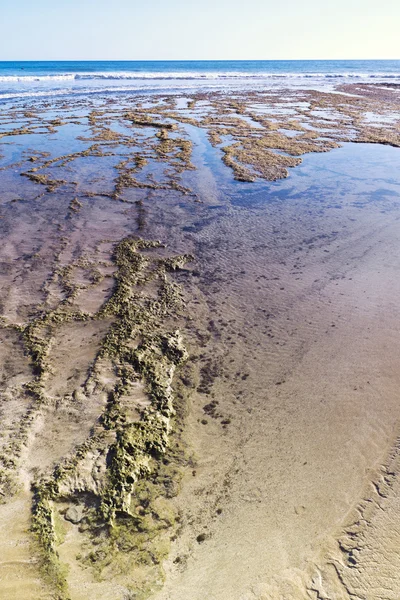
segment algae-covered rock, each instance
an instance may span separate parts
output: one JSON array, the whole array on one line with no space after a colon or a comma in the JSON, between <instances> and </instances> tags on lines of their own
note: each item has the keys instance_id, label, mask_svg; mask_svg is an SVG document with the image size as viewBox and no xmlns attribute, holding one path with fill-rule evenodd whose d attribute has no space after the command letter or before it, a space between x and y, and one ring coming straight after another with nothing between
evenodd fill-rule
<instances>
[{"instance_id":1,"label":"algae-covered rock","mask_svg":"<svg viewBox=\"0 0 400 600\"><path fill-rule=\"evenodd\" d=\"M96 314L90 315L74 310L73 305L66 302L54 310L40 316L21 330L23 340L37 370L37 380L31 386L34 398L43 397L43 385L51 368L50 359L51 338L58 327L70 321L99 320L107 319L111 324L102 342L101 347L85 386L71 397L73 402L85 402L89 396L95 394L103 364L108 363L115 373L115 383L108 393L108 401L94 433L66 459L55 467L52 475L35 483L32 528L43 550L45 563L50 565L59 589L66 585L63 569L58 557L55 521L56 505L60 502L71 504L64 513L64 519L78 526L79 534L85 536L87 550L81 561L96 571L99 578L108 573L124 572L126 577L135 579L135 564L140 566L138 573L147 573L146 586L142 577L138 590L143 598L161 578L161 561L167 556L170 540L169 529L176 526L175 514L169 499L178 493L183 452L176 436L172 451L171 438L174 434L175 404L174 383L175 371L189 358L180 332L176 327L176 319L181 307L181 292L178 285L170 281L168 273L184 267L192 256L160 257L161 242L127 238L116 245L112 259L117 268L113 293ZM75 297L76 289L73 284L73 266L68 266L58 271L69 301ZM132 411L128 400L132 391L140 383L147 401ZM93 268L81 261L80 268ZM129 570L126 561L124 553L129 553Z\"/></svg>"}]
</instances>

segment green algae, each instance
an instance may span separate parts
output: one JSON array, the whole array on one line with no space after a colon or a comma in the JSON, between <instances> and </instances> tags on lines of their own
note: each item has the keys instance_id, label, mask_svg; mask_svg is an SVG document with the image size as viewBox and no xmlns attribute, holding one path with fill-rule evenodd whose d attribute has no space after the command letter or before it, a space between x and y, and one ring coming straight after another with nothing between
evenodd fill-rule
<instances>
[{"instance_id":1,"label":"green algae","mask_svg":"<svg viewBox=\"0 0 400 600\"><path fill-rule=\"evenodd\" d=\"M20 489L16 482L14 473L19 463L22 451L28 440L29 432L41 409L51 403L45 392L46 381L53 371L50 356L51 343L55 332L60 325L71 322L83 322L89 319L90 315L79 310L74 309L71 304L77 293L76 288L68 279L72 272L72 266L57 270L67 297L53 310L41 312L25 325L13 325L2 319L2 327L12 329L18 333L26 354L30 357L34 378L23 385L23 392L30 401L26 410L20 419L18 427L14 433L13 438L2 450L0 454L0 485L5 497L15 494ZM77 265L88 265L87 261L77 261ZM93 271L94 281L98 281L98 275Z\"/></svg>"},{"instance_id":2,"label":"green algae","mask_svg":"<svg viewBox=\"0 0 400 600\"><path fill-rule=\"evenodd\" d=\"M116 266L114 293L92 319L113 318L113 324L104 339L91 376L96 379L97 362L107 358L112 360L118 373L118 379L101 419L102 433L92 436L67 459L55 467L52 475L35 481L33 487L32 530L43 554L43 571L47 580L52 578L57 599L68 599L65 570L59 559L57 546L60 542L55 523L55 507L60 500L74 499L74 490L68 486L75 474L79 473L80 464L90 449L105 448L107 455L107 471L96 501L97 508L86 514L86 524L89 550L82 557L82 562L91 566L100 581L107 570L121 571L127 578L136 564L138 570L136 590L140 589L143 599L162 579L161 561L167 556L172 530L177 527L177 515L167 501L178 493L181 468L188 459L173 423L182 417L182 409L176 414L173 381L176 369L185 363L187 356L179 331L165 331L165 321L175 317L181 306L180 288L168 279L167 274L183 267L192 257L187 255L164 258L153 254L163 246L158 242L127 238L116 246L112 260ZM31 392L43 396L43 383L51 369L49 358L49 342L56 327L65 322L90 318L85 314L74 311L65 300L58 308L39 317L20 331L38 373ZM142 411L139 421L130 421L122 406L124 398L137 381L142 381L149 403ZM64 281L70 281L73 269L71 265L58 270L58 276ZM144 291L149 284L156 284L158 292L147 297ZM75 297L73 285L67 283L68 301ZM113 432L115 439L113 443L106 442L107 432ZM97 545L98 531L105 532L101 542ZM141 339L133 348L131 340ZM80 266L90 264L82 259ZM96 549L89 549L96 541Z\"/></svg>"},{"instance_id":3,"label":"green algae","mask_svg":"<svg viewBox=\"0 0 400 600\"><path fill-rule=\"evenodd\" d=\"M152 405L143 413L141 422L135 423L128 423L118 430L116 443L111 447L111 462L108 483L102 499L101 512L104 519L110 522L114 520L117 513L131 514L131 496L135 483L145 475L151 473L151 459L158 459L165 453L168 446L171 427L170 419L174 414L171 384L174 368L188 357L177 332L168 336L153 336L152 340L148 339L130 353L129 362L142 377L146 383L146 391Z\"/></svg>"}]
</instances>

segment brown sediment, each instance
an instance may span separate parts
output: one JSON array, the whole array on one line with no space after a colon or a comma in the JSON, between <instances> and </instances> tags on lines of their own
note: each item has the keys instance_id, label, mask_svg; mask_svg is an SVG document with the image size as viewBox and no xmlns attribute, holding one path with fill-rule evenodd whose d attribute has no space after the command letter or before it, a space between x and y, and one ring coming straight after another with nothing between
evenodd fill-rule
<instances>
[{"instance_id":1,"label":"brown sediment","mask_svg":"<svg viewBox=\"0 0 400 600\"><path fill-rule=\"evenodd\" d=\"M360 128L359 135L354 141L361 143L372 143L388 145L395 147L400 147L400 131L396 130L388 131L387 128Z\"/></svg>"},{"instance_id":2,"label":"brown sediment","mask_svg":"<svg viewBox=\"0 0 400 600\"><path fill-rule=\"evenodd\" d=\"M0 132L0 138L17 135L24 135L34 133L34 130L27 128L18 128L20 129L16 129L5 132Z\"/></svg>"},{"instance_id":3,"label":"brown sediment","mask_svg":"<svg viewBox=\"0 0 400 600\"><path fill-rule=\"evenodd\" d=\"M67 182L64 180L55 180L51 179L48 175L40 174L30 172L20 173L35 183L38 183L46 186L47 191L52 192L60 186Z\"/></svg>"},{"instance_id":4,"label":"brown sediment","mask_svg":"<svg viewBox=\"0 0 400 600\"><path fill-rule=\"evenodd\" d=\"M304 133L301 137L286 137L283 133L275 132L267 135L257 140L255 145L264 148L281 150L290 155L297 156L311 152L325 152L331 149L338 147L338 144L332 141L326 140L320 140L318 136L310 136L315 140L314 142L304 137Z\"/></svg>"},{"instance_id":5,"label":"brown sediment","mask_svg":"<svg viewBox=\"0 0 400 600\"><path fill-rule=\"evenodd\" d=\"M221 128L217 129L213 128L215 129L210 129L208 132L208 136L210 143L214 146L221 144L223 140L221 136L227 134L227 130Z\"/></svg>"},{"instance_id":6,"label":"brown sediment","mask_svg":"<svg viewBox=\"0 0 400 600\"><path fill-rule=\"evenodd\" d=\"M232 168L236 180L243 181L252 182L256 180L257 174L239 162L240 158L242 163L245 162L251 163L251 158L241 149L240 144L233 145L222 148L224 153L223 160L226 165Z\"/></svg>"},{"instance_id":7,"label":"brown sediment","mask_svg":"<svg viewBox=\"0 0 400 600\"><path fill-rule=\"evenodd\" d=\"M133 175L145 165L145 160L141 159L139 162L135 161L135 167L129 167L127 166L130 161L122 161L117 165L118 175L115 181L114 193L112 194L114 199L122 199L122 195L125 189L131 188L152 189L159 189L160 186L152 182L139 182ZM139 167L136 166L138 163Z\"/></svg>"},{"instance_id":8,"label":"brown sediment","mask_svg":"<svg viewBox=\"0 0 400 600\"><path fill-rule=\"evenodd\" d=\"M162 129L155 135L161 142L156 146L155 150L162 160L167 159L169 164L174 167L175 172L182 172L185 170L195 169L194 165L191 163L192 147L192 141L179 138L173 138L169 137L167 129Z\"/></svg>"},{"instance_id":9,"label":"brown sediment","mask_svg":"<svg viewBox=\"0 0 400 600\"><path fill-rule=\"evenodd\" d=\"M172 123L167 123L160 121L156 121L144 112L139 113L137 112L130 112L124 114L124 118L132 123L132 125L142 127L149 127L165 129L174 130L177 128L177 125Z\"/></svg>"},{"instance_id":10,"label":"brown sediment","mask_svg":"<svg viewBox=\"0 0 400 600\"><path fill-rule=\"evenodd\" d=\"M158 183L149 178L142 182L132 175L137 173L147 164L147 160L142 156L132 159L136 166L129 167L130 160L121 161L116 167L119 173L115 181L115 185L112 197L117 200L123 200L123 193L125 189L133 188L155 190L163 190L173 189L182 193L187 194L192 193L190 189L180 184L177 180L175 174L192 167L187 166L187 163L176 165L172 163L174 167L174 174L168 177L167 183ZM178 160L182 152L180 143L178 146L180 149L177 155ZM186 160L186 153L183 159Z\"/></svg>"},{"instance_id":11,"label":"brown sediment","mask_svg":"<svg viewBox=\"0 0 400 600\"><path fill-rule=\"evenodd\" d=\"M73 198L73 199L70 204L69 207L70 210L75 213L79 212L83 205L82 204L77 198Z\"/></svg>"},{"instance_id":12,"label":"brown sediment","mask_svg":"<svg viewBox=\"0 0 400 600\"><path fill-rule=\"evenodd\" d=\"M30 172L34 172L40 169L46 168L55 164L58 162L60 167L64 166L73 161L79 158L92 156L91 157L113 156L114 154L110 152L104 153L99 144L95 144L84 150L73 153L63 155L46 161L39 166L32 169Z\"/></svg>"}]
</instances>

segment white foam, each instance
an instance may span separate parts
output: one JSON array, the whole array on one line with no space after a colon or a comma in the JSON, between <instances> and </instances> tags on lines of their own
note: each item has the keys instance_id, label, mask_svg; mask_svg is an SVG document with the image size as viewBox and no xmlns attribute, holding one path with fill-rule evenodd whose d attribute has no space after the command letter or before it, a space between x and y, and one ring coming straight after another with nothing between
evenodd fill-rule
<instances>
[{"instance_id":1,"label":"white foam","mask_svg":"<svg viewBox=\"0 0 400 600\"><path fill-rule=\"evenodd\" d=\"M17 82L27 82L54 81L62 81L73 80L77 77L73 74L60 74L56 75L37 76L33 75L24 75L0 76L0 82L12 83Z\"/></svg>"},{"instance_id":2,"label":"white foam","mask_svg":"<svg viewBox=\"0 0 400 600\"><path fill-rule=\"evenodd\" d=\"M256 72L218 71L200 72L202 71L156 72L145 71L141 72L127 72L117 71L115 72L90 72L44 75L14 75L0 76L0 82L9 83L19 83L62 81L97 80L213 80L236 79L339 79L400 79L400 73L362 73L358 72L316 73L297 73L293 72L289 73L276 73L260 71Z\"/></svg>"}]
</instances>

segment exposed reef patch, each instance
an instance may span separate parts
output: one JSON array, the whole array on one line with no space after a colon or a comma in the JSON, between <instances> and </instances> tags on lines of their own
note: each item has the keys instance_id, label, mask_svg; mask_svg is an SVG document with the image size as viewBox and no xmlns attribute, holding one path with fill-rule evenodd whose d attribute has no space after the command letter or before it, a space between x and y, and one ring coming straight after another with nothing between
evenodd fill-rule
<instances>
[{"instance_id":1,"label":"exposed reef patch","mask_svg":"<svg viewBox=\"0 0 400 600\"><path fill-rule=\"evenodd\" d=\"M39 548L43 573L56 599L69 599L68 574L71 565L59 558L64 542L63 523L69 522L81 551L74 567L82 570L89 566L95 580L102 581L111 567L123 587L142 599L162 581L162 560L167 556L170 540L178 526L179 517L170 500L178 493L182 467L190 460L181 438L187 390L179 380L179 370L188 357L180 332L176 327L183 313L181 288L171 279L170 273L183 268L193 257L186 255L170 257L160 243L128 237L116 245L109 264L102 262L98 268L113 267L114 290L96 313L87 313L78 309L80 295L87 286L76 284L76 278L83 269L91 287L96 287L103 279L92 263L83 258L57 270L54 274L66 296L54 309L41 312L25 325L2 324L18 333L31 361L34 377L25 389L33 400L14 442L1 457L3 492L9 497L19 490L12 486L12 474L29 439L29 432L39 417L52 410L53 398L47 393L48 381L54 372L51 347L58 330L69 323L89 322L110 323L82 387L61 402L71 405L96 401L104 405L86 440L46 472L39 472L32 483L32 532ZM14 458L11 463L5 459L10 452Z\"/></svg>"}]
</instances>

